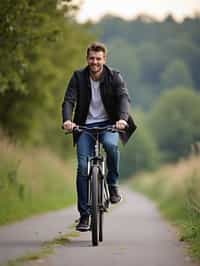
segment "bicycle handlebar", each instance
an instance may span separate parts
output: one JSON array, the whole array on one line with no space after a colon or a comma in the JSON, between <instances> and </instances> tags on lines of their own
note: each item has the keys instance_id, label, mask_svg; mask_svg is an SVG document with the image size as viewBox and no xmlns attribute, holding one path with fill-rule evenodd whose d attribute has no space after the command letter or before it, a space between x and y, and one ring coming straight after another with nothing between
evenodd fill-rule
<instances>
[{"instance_id":1,"label":"bicycle handlebar","mask_svg":"<svg viewBox=\"0 0 200 266\"><path fill-rule=\"evenodd\" d=\"M125 129L121 130L123 129L119 129L115 126L117 125L112 125L101 127L92 127L92 128L85 126L78 125L74 127L73 130L69 132L65 131L66 134L70 134L74 132L82 133L80 132L86 131L92 133L100 133L104 131L115 132L124 133L125 131ZM65 130L63 126L62 125L62 129Z\"/></svg>"}]
</instances>

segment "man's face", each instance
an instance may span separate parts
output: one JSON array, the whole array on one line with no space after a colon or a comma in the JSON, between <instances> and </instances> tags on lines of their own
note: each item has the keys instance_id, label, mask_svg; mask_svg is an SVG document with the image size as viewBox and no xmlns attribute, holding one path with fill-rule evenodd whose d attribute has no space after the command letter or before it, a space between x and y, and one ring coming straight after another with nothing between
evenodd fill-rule
<instances>
[{"instance_id":1,"label":"man's face","mask_svg":"<svg viewBox=\"0 0 200 266\"><path fill-rule=\"evenodd\" d=\"M90 51L87 57L87 60L90 71L94 74L100 73L102 71L103 67L103 66L106 62L106 58L104 53L101 51L97 52L93 51Z\"/></svg>"}]
</instances>

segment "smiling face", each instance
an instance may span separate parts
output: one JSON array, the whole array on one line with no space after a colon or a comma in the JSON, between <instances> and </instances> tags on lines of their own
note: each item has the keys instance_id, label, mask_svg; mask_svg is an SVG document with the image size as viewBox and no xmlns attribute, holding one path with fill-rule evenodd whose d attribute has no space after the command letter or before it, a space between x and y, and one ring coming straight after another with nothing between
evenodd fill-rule
<instances>
[{"instance_id":1,"label":"smiling face","mask_svg":"<svg viewBox=\"0 0 200 266\"><path fill-rule=\"evenodd\" d=\"M87 60L90 71L92 75L96 76L100 74L103 70L103 66L106 62L106 56L104 52L102 51L96 51L90 50L87 56Z\"/></svg>"}]
</instances>

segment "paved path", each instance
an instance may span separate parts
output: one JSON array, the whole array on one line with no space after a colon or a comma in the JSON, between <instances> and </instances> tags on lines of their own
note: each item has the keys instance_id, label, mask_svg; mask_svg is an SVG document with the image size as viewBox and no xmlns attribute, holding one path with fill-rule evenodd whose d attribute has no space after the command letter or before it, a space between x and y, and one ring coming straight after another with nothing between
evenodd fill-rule
<instances>
[{"instance_id":1,"label":"paved path","mask_svg":"<svg viewBox=\"0 0 200 266\"><path fill-rule=\"evenodd\" d=\"M105 233L104 242L97 247L91 247L90 233L81 233L79 237L74 237L66 246L59 246L54 249L54 253L45 258L32 262L26 264L30 266L37 266L41 265L50 266L87 266L89 265L102 266L190 266L194 265L184 249L184 244L178 241L175 229L162 219L153 203L138 193L133 193L125 189L123 202L111 210L105 217ZM63 211L37 217L18 224L0 229L0 262L7 259L9 253L12 253L12 257L21 254L29 249L33 250L45 240L49 240L53 238L61 232L65 233L68 227L74 220L77 214L75 210L71 210Z\"/></svg>"},{"instance_id":2,"label":"paved path","mask_svg":"<svg viewBox=\"0 0 200 266\"><path fill-rule=\"evenodd\" d=\"M50 241L56 237L59 237L61 233L63 234L71 232L70 226L76 218L77 214L73 207L68 209L54 212L53 212L38 216L35 216L29 219L11 225L5 226L0 227L0 265L6 261L14 259L23 255L30 252L34 252L38 250L44 242Z\"/></svg>"}]
</instances>

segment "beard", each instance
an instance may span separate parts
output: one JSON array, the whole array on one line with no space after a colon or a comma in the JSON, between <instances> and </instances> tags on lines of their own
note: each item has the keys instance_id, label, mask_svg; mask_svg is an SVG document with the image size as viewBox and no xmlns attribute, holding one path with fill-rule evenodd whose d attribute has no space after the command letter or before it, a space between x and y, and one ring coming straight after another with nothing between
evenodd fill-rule
<instances>
[{"instance_id":1,"label":"beard","mask_svg":"<svg viewBox=\"0 0 200 266\"><path fill-rule=\"evenodd\" d=\"M90 71L92 74L96 74L102 72L103 68L103 66L100 66L92 65L90 66L89 67Z\"/></svg>"}]
</instances>

